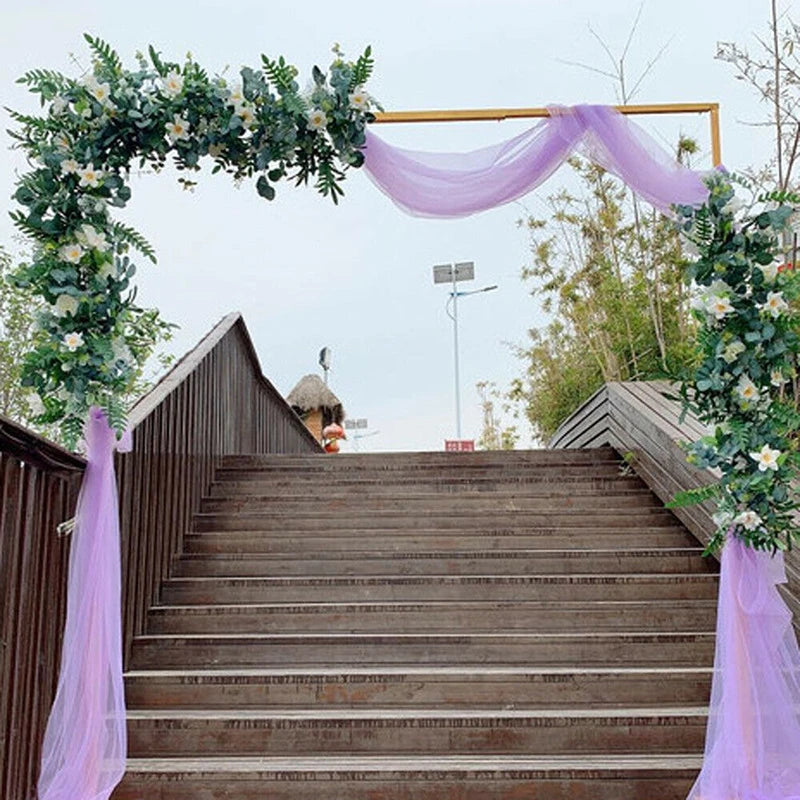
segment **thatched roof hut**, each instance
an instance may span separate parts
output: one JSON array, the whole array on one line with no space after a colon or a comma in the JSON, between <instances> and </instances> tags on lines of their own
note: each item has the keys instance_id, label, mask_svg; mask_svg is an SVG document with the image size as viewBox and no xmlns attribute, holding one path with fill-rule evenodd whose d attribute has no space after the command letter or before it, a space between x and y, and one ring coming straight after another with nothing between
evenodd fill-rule
<instances>
[{"instance_id":1,"label":"thatched roof hut","mask_svg":"<svg viewBox=\"0 0 800 800\"><path fill-rule=\"evenodd\" d=\"M320 377L314 374L310 374L303 377L291 391L286 398L288 403L303 420L316 439L321 440L321 432L323 428L332 423L342 424L345 414L342 403L323 381Z\"/></svg>"}]
</instances>

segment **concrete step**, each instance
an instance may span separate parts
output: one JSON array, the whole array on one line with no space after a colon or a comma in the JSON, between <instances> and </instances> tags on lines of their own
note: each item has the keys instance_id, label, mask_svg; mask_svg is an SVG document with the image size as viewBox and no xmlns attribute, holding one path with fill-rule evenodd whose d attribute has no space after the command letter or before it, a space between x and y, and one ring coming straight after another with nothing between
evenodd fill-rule
<instances>
[{"instance_id":1,"label":"concrete step","mask_svg":"<svg viewBox=\"0 0 800 800\"><path fill-rule=\"evenodd\" d=\"M170 605L151 608L147 630L154 634L217 633L325 633L330 632L381 633L387 631L398 633L457 632L575 632L648 630L661 632L706 631L715 629L716 605L713 600L694 601L682 600L666 604L662 601L524 602L517 601L497 602L490 601L403 603L343 603Z\"/></svg>"},{"instance_id":2,"label":"concrete step","mask_svg":"<svg viewBox=\"0 0 800 800\"><path fill-rule=\"evenodd\" d=\"M696 549L698 542L681 526L624 530L587 528L533 528L525 530L488 526L466 532L434 530L421 527L411 530L370 529L362 530L298 531L289 527L280 531L208 531L187 534L183 539L186 553L255 554L289 554L298 555L343 551L382 553L394 550L411 553L437 551L452 553L522 549L529 550L558 550L597 549L612 550L660 548Z\"/></svg>"},{"instance_id":3,"label":"concrete step","mask_svg":"<svg viewBox=\"0 0 800 800\"><path fill-rule=\"evenodd\" d=\"M332 476L323 482L314 476L303 477L300 473L287 478L277 471L274 475L261 475L237 481L237 475L221 475L226 479L216 480L210 485L209 496L249 495L253 493L304 497L323 488L326 494L344 496L401 496L405 492L432 496L451 495L466 492L485 494L500 491L514 491L534 495L545 495L553 497L611 492L616 493L649 493L650 491L638 476L614 474L610 477L588 477L561 475L548 471L540 475L505 475L500 478L490 473L468 477L455 475L444 477L434 473L427 477L394 477L389 481L368 474L356 477Z\"/></svg>"},{"instance_id":4,"label":"concrete step","mask_svg":"<svg viewBox=\"0 0 800 800\"><path fill-rule=\"evenodd\" d=\"M467 531L494 526L502 526L523 531L536 526L549 528L568 527L612 528L616 530L645 527L675 527L675 516L667 509L656 507L635 508L573 510L560 508L548 510L502 510L426 512L424 518L426 528ZM236 513L199 513L195 515L193 528L196 532L230 530L252 530L271 531L289 528L299 531L304 530L378 529L415 530L419 525L420 517L399 511L350 511L344 515L327 511L265 511L260 512L240 511Z\"/></svg>"},{"instance_id":5,"label":"concrete step","mask_svg":"<svg viewBox=\"0 0 800 800\"><path fill-rule=\"evenodd\" d=\"M364 496L330 495L323 486L306 495L294 497L260 493L248 495L207 497L201 501L200 513L273 513L302 515L333 512L354 516L385 512L432 515L459 513L493 514L500 512L551 511L555 506L560 511L601 511L609 513L624 510L663 509L664 505L653 493L640 492L615 494L608 493L564 494L559 496L531 495L524 492L490 492L430 495L418 494L384 497L376 495Z\"/></svg>"},{"instance_id":6,"label":"concrete step","mask_svg":"<svg viewBox=\"0 0 800 800\"><path fill-rule=\"evenodd\" d=\"M389 666L383 668L313 669L216 669L132 671L125 675L127 703L133 709L178 708L275 708L396 707L555 708L705 705L709 697L711 668L621 667L617 668L535 667L449 667Z\"/></svg>"},{"instance_id":7,"label":"concrete step","mask_svg":"<svg viewBox=\"0 0 800 800\"><path fill-rule=\"evenodd\" d=\"M134 640L131 670L254 666L262 667L355 666L412 664L445 666L464 665L610 666L662 666L677 667L710 666L713 654L714 632L656 633L647 632L566 633L561 634L518 632L506 634L460 633L438 634L350 634L225 634L143 635Z\"/></svg>"},{"instance_id":8,"label":"concrete step","mask_svg":"<svg viewBox=\"0 0 800 800\"><path fill-rule=\"evenodd\" d=\"M247 578L243 577L194 577L169 579L163 586L161 602L165 605L205 604L327 602L415 602L435 600L488 601L537 600L558 601L715 599L719 576L711 573L662 574L639 574L471 575L379 576L364 577L340 576Z\"/></svg>"},{"instance_id":9,"label":"concrete step","mask_svg":"<svg viewBox=\"0 0 800 800\"><path fill-rule=\"evenodd\" d=\"M509 549L466 551L429 550L425 551L331 549L336 543L332 542L330 549L309 552L305 550L281 555L258 552L188 553L175 560L173 574L177 577L197 577L337 575L373 575L492 574L626 573L631 572L685 573L714 571L713 561L702 557L702 548L576 549L565 550Z\"/></svg>"},{"instance_id":10,"label":"concrete step","mask_svg":"<svg viewBox=\"0 0 800 800\"><path fill-rule=\"evenodd\" d=\"M404 756L383 756L256 758L207 757L184 759L129 759L127 774L112 800L308 800L523 800L677 800L684 800L701 766L701 756L693 754L635 756L606 753L589 756L436 755L417 753Z\"/></svg>"},{"instance_id":11,"label":"concrete step","mask_svg":"<svg viewBox=\"0 0 800 800\"><path fill-rule=\"evenodd\" d=\"M133 758L237 755L305 755L336 754L352 756L362 753L395 755L422 752L429 754L535 754L540 755L618 753L702 753L707 715L705 707L682 707L674 708L568 709L493 710L481 709L423 710L419 709L325 709L268 711L242 709L230 710L133 710L128 713L128 751Z\"/></svg>"}]
</instances>

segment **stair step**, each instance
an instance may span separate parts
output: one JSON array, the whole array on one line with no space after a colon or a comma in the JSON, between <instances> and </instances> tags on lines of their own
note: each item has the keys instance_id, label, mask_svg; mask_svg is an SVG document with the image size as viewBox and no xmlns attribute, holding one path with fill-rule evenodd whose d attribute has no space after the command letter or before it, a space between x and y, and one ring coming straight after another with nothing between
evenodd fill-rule
<instances>
[{"instance_id":1,"label":"stair step","mask_svg":"<svg viewBox=\"0 0 800 800\"><path fill-rule=\"evenodd\" d=\"M667 508L635 508L584 510L523 511L429 512L424 514L426 527L443 530L471 530L484 528L489 525L509 527L524 530L533 527L580 527L609 528L615 530L645 527L675 527L675 517ZM274 531L290 527L294 530L335 530L355 528L366 530L374 528L416 529L420 521L416 516L394 511L351 512L344 514L307 510L302 513L264 510L260 512L216 513L199 513L194 516L194 531L247 530Z\"/></svg>"},{"instance_id":2,"label":"stair step","mask_svg":"<svg viewBox=\"0 0 800 800\"><path fill-rule=\"evenodd\" d=\"M469 756L416 754L403 756L271 757L246 758L130 759L126 776L111 800L265 800L463 800L656 800L685 800L703 760L695 754L637 756L605 753L588 756L574 755Z\"/></svg>"},{"instance_id":3,"label":"stair step","mask_svg":"<svg viewBox=\"0 0 800 800\"><path fill-rule=\"evenodd\" d=\"M646 706L703 705L708 702L711 668L635 668L581 669L573 667L427 667L395 665L383 668L313 669L260 669L130 671L125 676L127 702L130 708L168 708L369 707L443 707L458 706L518 708Z\"/></svg>"},{"instance_id":4,"label":"stair step","mask_svg":"<svg viewBox=\"0 0 800 800\"><path fill-rule=\"evenodd\" d=\"M719 577L714 573L649 574L500 575L363 576L271 577L191 577L169 579L162 588L162 604L178 604L305 602L373 602L440 600L581 600L644 600L715 599Z\"/></svg>"},{"instance_id":5,"label":"stair step","mask_svg":"<svg viewBox=\"0 0 800 800\"><path fill-rule=\"evenodd\" d=\"M368 754L400 754L416 752L431 754L527 754L532 752L538 755L608 753L700 753L703 747L707 714L705 706L676 708L566 709L511 710L469 709L437 710L403 709L366 710L336 709L287 710L266 712L259 710L133 710L128 712L128 744L131 757L176 757L201 754L260 755Z\"/></svg>"},{"instance_id":6,"label":"stair step","mask_svg":"<svg viewBox=\"0 0 800 800\"><path fill-rule=\"evenodd\" d=\"M682 600L666 604L662 601L596 601L590 602L492 601L401 603L340 603L171 605L151 608L147 630L154 634L217 633L314 633L341 632L364 633L416 633L462 631L477 633L522 631L542 633L645 630L661 632L706 631L714 629L716 610L715 601Z\"/></svg>"},{"instance_id":7,"label":"stair step","mask_svg":"<svg viewBox=\"0 0 800 800\"><path fill-rule=\"evenodd\" d=\"M247 496L221 496L202 499L200 513L273 513L302 515L334 512L356 517L377 512L410 515L417 513L428 515L459 513L495 514L512 512L551 511L556 504L560 512L596 511L611 512L633 509L640 510L663 509L663 503L652 493L589 493L576 495L536 496L520 492L506 492L431 496L415 495L395 497L330 495L323 486L306 496L292 497L260 493Z\"/></svg>"},{"instance_id":8,"label":"stair step","mask_svg":"<svg viewBox=\"0 0 800 800\"><path fill-rule=\"evenodd\" d=\"M211 485L208 494L212 497L232 495L269 494L297 497L306 497L324 486L326 494L345 496L400 496L406 492L435 497L452 495L467 492L484 495L496 492L523 492L529 495L558 497L609 492L646 494L650 491L639 477L618 475L603 477L556 475L549 471L542 475L505 475L501 478L493 475L464 477L455 475L443 477L435 473L428 477L393 477L391 481L366 475L355 477L332 476L321 483L317 477L307 477L297 474L289 478L278 473L238 480L242 476L221 474Z\"/></svg>"},{"instance_id":9,"label":"stair step","mask_svg":"<svg viewBox=\"0 0 800 800\"><path fill-rule=\"evenodd\" d=\"M422 527L411 530L363 530L299 531L289 527L280 531L207 531L187 534L184 538L185 551L192 553L302 554L338 550L342 551L383 552L394 550L409 552L437 550L457 553L511 549L574 550L578 549L673 548L697 547L697 541L682 527L675 525L671 527L624 530L584 528L534 528L526 530L488 526L467 532L432 530Z\"/></svg>"},{"instance_id":10,"label":"stair step","mask_svg":"<svg viewBox=\"0 0 800 800\"><path fill-rule=\"evenodd\" d=\"M249 454L227 455L222 457L221 469L287 469L294 466L305 470L322 469L337 471L348 469L367 469L373 471L388 471L398 467L419 467L460 469L470 467L491 467L495 469L505 469L522 466L567 467L574 465L591 465L602 462L609 462L619 465L624 463L611 447L590 449L553 450L547 449L501 451L478 451L470 453L426 452L411 452L342 454L332 457L326 454L295 455L273 454Z\"/></svg>"},{"instance_id":11,"label":"stair step","mask_svg":"<svg viewBox=\"0 0 800 800\"><path fill-rule=\"evenodd\" d=\"M351 549L292 552L289 556L240 551L206 554L188 553L175 560L173 574L178 577L275 576L385 574L403 575L448 574L484 574L493 571L505 574L613 573L634 572L683 573L712 571L713 567L709 560L702 558L702 547L684 548L546 550L542 549L506 549L470 551L376 551Z\"/></svg>"},{"instance_id":12,"label":"stair step","mask_svg":"<svg viewBox=\"0 0 800 800\"><path fill-rule=\"evenodd\" d=\"M142 635L134 640L131 668L137 670L152 669L249 666L304 666L416 664L421 665L463 665L612 666L709 666L713 660L714 632L658 633L646 632L568 633L515 633L381 634L224 634Z\"/></svg>"}]
</instances>

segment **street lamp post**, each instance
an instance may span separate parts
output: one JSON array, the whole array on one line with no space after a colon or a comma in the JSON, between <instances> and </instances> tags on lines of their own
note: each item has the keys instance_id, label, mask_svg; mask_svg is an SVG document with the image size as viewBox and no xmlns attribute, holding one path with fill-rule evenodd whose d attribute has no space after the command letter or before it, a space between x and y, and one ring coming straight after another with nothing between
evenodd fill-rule
<instances>
[{"instance_id":1,"label":"street lamp post","mask_svg":"<svg viewBox=\"0 0 800 800\"><path fill-rule=\"evenodd\" d=\"M467 292L459 292L457 288L457 281L474 280L474 262L460 262L459 263L438 265L433 267L434 283L452 283L452 288L446 307L446 312L453 322L454 362L455 399L456 415L456 427L457 439L461 440L462 433L461 424L460 380L459 357L458 324L458 298L470 295L491 291L499 287L494 285ZM453 306L453 314L449 313L449 305L452 300Z\"/></svg>"}]
</instances>

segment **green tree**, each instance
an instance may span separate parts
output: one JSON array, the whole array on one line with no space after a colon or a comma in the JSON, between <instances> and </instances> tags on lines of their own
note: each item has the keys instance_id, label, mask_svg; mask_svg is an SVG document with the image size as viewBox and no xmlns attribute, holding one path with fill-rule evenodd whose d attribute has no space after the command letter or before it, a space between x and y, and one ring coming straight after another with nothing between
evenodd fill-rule
<instances>
[{"instance_id":1,"label":"green tree","mask_svg":"<svg viewBox=\"0 0 800 800\"><path fill-rule=\"evenodd\" d=\"M480 398L483 417L482 429L477 444L478 448L482 450L514 450L520 437L516 427L512 425L504 426L498 414L498 403L503 412L509 412L511 408L508 400L498 389L495 383L487 381L482 381L475 385Z\"/></svg>"},{"instance_id":2,"label":"green tree","mask_svg":"<svg viewBox=\"0 0 800 800\"><path fill-rule=\"evenodd\" d=\"M552 319L544 328L530 331L528 343L516 349L524 365L524 374L513 383L507 396L524 410L538 439L546 442L561 422L605 382L676 377L694 362L689 292L684 283L685 260L674 224L654 210L646 210L626 187L599 167L577 158L569 162L581 184L581 192L559 191L547 198L548 214L542 218L530 216L521 222L530 232L532 261L523 268L522 277ZM681 139L677 155L684 160L697 148L692 140Z\"/></svg>"}]
</instances>

